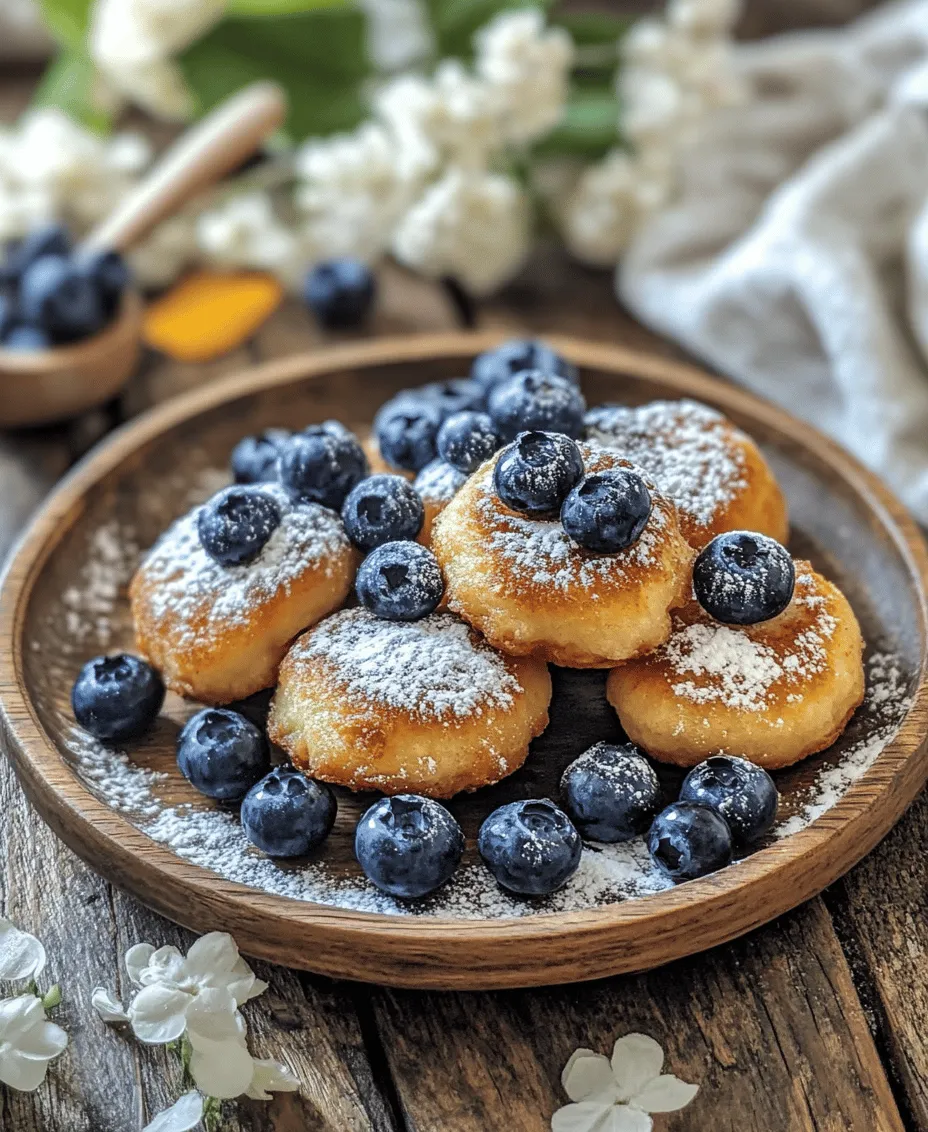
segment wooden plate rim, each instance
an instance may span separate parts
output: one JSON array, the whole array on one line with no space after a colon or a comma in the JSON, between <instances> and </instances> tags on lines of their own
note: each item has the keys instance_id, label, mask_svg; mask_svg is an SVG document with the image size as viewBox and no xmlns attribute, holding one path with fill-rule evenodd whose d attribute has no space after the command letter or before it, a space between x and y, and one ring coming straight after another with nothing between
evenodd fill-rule
<instances>
[{"instance_id":1,"label":"wooden plate rim","mask_svg":"<svg viewBox=\"0 0 928 1132\"><path fill-rule=\"evenodd\" d=\"M855 864L888 832L928 778L925 735L928 695L924 649L914 700L897 736L835 806L804 829L713 876L643 898L591 909L493 920L393 916L342 909L256 891L185 862L93 796L63 762L25 693L21 632L34 582L47 558L80 515L84 494L139 448L190 417L244 395L349 368L470 356L499 342L504 334L469 332L376 340L270 362L169 401L116 431L65 478L34 517L9 558L0 585L0 712L16 770L30 799L51 827L80 855L160 911L202 931L222 925L216 902L234 902L240 919L234 931L246 952L339 976L370 977L349 960L313 962L312 937L327 935L344 947L376 943L384 955L372 958L372 980L419 986L522 986L603 975L646 966L638 938L647 919L649 939L664 941L660 963L692 952L686 936L711 912L727 910L731 915L699 948L725 942L811 898ZM550 341L583 368L647 378L668 388L668 393L712 401L726 411L748 415L801 446L809 447L864 499L895 544L916 583L921 637L928 640L928 549L912 518L878 478L816 429L750 393L711 377L694 367L620 347L550 336ZM492 947L528 939L548 941L540 962L513 970L493 964ZM404 967L402 950L427 936L430 946L446 953L446 977L432 958L424 968ZM570 953L600 941L609 957L604 968L571 973ZM275 942L270 927L292 927L296 922L303 930L303 957ZM830 855L813 870L806 865L827 846ZM487 950L487 960L473 967L473 947ZM754 891L754 900L739 900L747 887Z\"/></svg>"}]
</instances>

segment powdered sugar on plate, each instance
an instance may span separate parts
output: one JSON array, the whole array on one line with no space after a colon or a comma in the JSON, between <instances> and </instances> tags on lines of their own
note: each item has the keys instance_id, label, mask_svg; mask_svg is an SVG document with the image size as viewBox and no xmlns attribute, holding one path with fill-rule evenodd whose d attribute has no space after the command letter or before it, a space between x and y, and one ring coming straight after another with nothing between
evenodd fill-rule
<instances>
[{"instance_id":1,"label":"powdered sugar on plate","mask_svg":"<svg viewBox=\"0 0 928 1132\"><path fill-rule=\"evenodd\" d=\"M523 688L498 653L483 642L462 620L452 614L438 613L414 622L391 622L377 618L366 609L345 610L326 619L299 641L290 654L293 663L321 661L333 681L354 698L426 717L439 718L450 715L465 718L487 709L507 709Z\"/></svg>"},{"instance_id":2,"label":"powdered sugar on plate","mask_svg":"<svg viewBox=\"0 0 928 1132\"><path fill-rule=\"evenodd\" d=\"M638 407L604 406L590 410L586 417L588 439L605 447L614 449L646 471L665 494L699 527L709 527L720 510L731 503L747 485L745 459L740 446L732 443L732 427L722 415L707 406L691 400L655 401Z\"/></svg>"}]
</instances>

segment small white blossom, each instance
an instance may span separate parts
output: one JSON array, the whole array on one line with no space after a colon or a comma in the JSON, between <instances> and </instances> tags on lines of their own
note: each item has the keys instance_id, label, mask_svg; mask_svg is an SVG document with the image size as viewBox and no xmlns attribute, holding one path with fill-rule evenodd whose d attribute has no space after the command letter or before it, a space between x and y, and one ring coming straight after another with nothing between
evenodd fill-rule
<instances>
[{"instance_id":1,"label":"small white blossom","mask_svg":"<svg viewBox=\"0 0 928 1132\"><path fill-rule=\"evenodd\" d=\"M98 0L93 8L89 38L91 56L109 83L117 90L154 114L170 119L182 119L191 112L191 100L180 70L172 57L192 43L222 17L226 0Z\"/></svg>"},{"instance_id":2,"label":"small white blossom","mask_svg":"<svg viewBox=\"0 0 928 1132\"><path fill-rule=\"evenodd\" d=\"M500 118L500 100L496 91L487 83L470 75L464 66L457 60L450 59L442 62L436 70L433 78L431 104L420 124L427 138L442 154L458 163L481 165L485 164L488 153L501 145Z\"/></svg>"},{"instance_id":3,"label":"small white blossom","mask_svg":"<svg viewBox=\"0 0 928 1132\"><path fill-rule=\"evenodd\" d=\"M245 1094L251 1099L260 1100L270 1100L272 1092L293 1092L299 1089L299 1080L287 1066L272 1059L254 1059L252 1080Z\"/></svg>"},{"instance_id":4,"label":"small white blossom","mask_svg":"<svg viewBox=\"0 0 928 1132\"><path fill-rule=\"evenodd\" d=\"M130 1022L129 1016L120 1003L103 987L95 987L91 996L91 1004L101 1019L108 1024L121 1024Z\"/></svg>"},{"instance_id":5,"label":"small white blossom","mask_svg":"<svg viewBox=\"0 0 928 1132\"><path fill-rule=\"evenodd\" d=\"M383 72L394 72L413 65L428 57L434 49L434 41L424 0L359 0L367 18L367 34L368 52L374 65Z\"/></svg>"},{"instance_id":6,"label":"small white blossom","mask_svg":"<svg viewBox=\"0 0 928 1132\"><path fill-rule=\"evenodd\" d=\"M197 245L196 218L191 212L183 212L161 223L138 247L131 250L127 258L134 277L144 286L155 287L167 286L187 267L197 259Z\"/></svg>"},{"instance_id":7,"label":"small white blossom","mask_svg":"<svg viewBox=\"0 0 928 1132\"><path fill-rule=\"evenodd\" d=\"M614 265L643 220L653 211L665 203L670 193L671 185L666 171L649 170L641 161L624 151L614 150L600 162L584 169L561 212L561 224L564 238L573 254L584 262L601 266Z\"/></svg>"},{"instance_id":8,"label":"small white blossom","mask_svg":"<svg viewBox=\"0 0 928 1132\"><path fill-rule=\"evenodd\" d=\"M499 100L503 132L507 141L525 143L541 137L559 122L563 114L568 91L570 70L573 59L573 43L567 32L558 28L546 28L543 14L536 9L527 8L498 14L475 37L477 72L493 89Z\"/></svg>"},{"instance_id":9,"label":"small white blossom","mask_svg":"<svg viewBox=\"0 0 928 1132\"><path fill-rule=\"evenodd\" d=\"M0 980L15 981L38 978L46 966L46 953L44 947L36 937L17 928L7 919L0 915Z\"/></svg>"},{"instance_id":10,"label":"small white blossom","mask_svg":"<svg viewBox=\"0 0 928 1132\"><path fill-rule=\"evenodd\" d=\"M388 246L397 221L414 198L427 169L424 151L420 150L417 156L402 148L394 135L382 125L370 121L351 133L309 143L296 154L296 168L299 179L294 201L304 215L303 232L312 258L350 255L365 260L377 259Z\"/></svg>"},{"instance_id":11,"label":"small white blossom","mask_svg":"<svg viewBox=\"0 0 928 1132\"><path fill-rule=\"evenodd\" d=\"M238 267L276 271L288 278L294 274L294 264L301 259L298 241L293 231L281 222L275 214L270 198L266 193L256 191L231 198L223 204L202 213L197 220L197 236L199 247L210 261L222 267Z\"/></svg>"},{"instance_id":12,"label":"small white blossom","mask_svg":"<svg viewBox=\"0 0 928 1132\"><path fill-rule=\"evenodd\" d=\"M143 1132L189 1132L200 1124L204 1113L204 1098L197 1092L189 1092L183 1096L169 1108L156 1115L152 1121L144 1127Z\"/></svg>"},{"instance_id":13,"label":"small white blossom","mask_svg":"<svg viewBox=\"0 0 928 1132\"><path fill-rule=\"evenodd\" d=\"M729 33L740 14L742 0L669 0L667 7L667 20L670 25L692 35L721 35Z\"/></svg>"},{"instance_id":14,"label":"small white blossom","mask_svg":"<svg viewBox=\"0 0 928 1132\"><path fill-rule=\"evenodd\" d=\"M68 1036L62 1028L47 1020L42 1000L34 994L27 994L0 1001L0 1082L21 1091L35 1091L44 1081L50 1061L61 1054L68 1044Z\"/></svg>"},{"instance_id":15,"label":"small white blossom","mask_svg":"<svg viewBox=\"0 0 928 1132\"><path fill-rule=\"evenodd\" d=\"M555 1112L551 1121L552 1132L651 1132L653 1125L650 1114L678 1111L690 1103L698 1093L698 1087L687 1083L672 1075L661 1073L664 1057L661 1047L653 1038L633 1032L615 1042L611 1060L588 1049L576 1049L562 1072L562 1085L572 1103Z\"/></svg>"},{"instance_id":16,"label":"small white blossom","mask_svg":"<svg viewBox=\"0 0 928 1132\"><path fill-rule=\"evenodd\" d=\"M515 179L502 175L451 167L440 179L430 186L403 219L394 237L393 250L398 260L430 277L452 276L475 295L489 293L512 277L525 259L529 242L529 209L525 195Z\"/></svg>"}]
</instances>

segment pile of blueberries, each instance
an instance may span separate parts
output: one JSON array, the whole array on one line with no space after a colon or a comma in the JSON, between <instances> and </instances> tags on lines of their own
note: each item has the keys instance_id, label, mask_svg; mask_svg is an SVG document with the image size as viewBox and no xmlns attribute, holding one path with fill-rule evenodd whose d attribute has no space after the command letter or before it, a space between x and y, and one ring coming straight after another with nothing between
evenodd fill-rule
<instances>
[{"instance_id":1,"label":"pile of blueberries","mask_svg":"<svg viewBox=\"0 0 928 1132\"><path fill-rule=\"evenodd\" d=\"M585 406L573 367L541 342L510 342L477 358L469 379L455 379L399 394L379 411L375 428L383 457L398 468L417 472L437 457L468 474L505 444L494 471L494 488L508 507L529 517L559 517L570 538L593 553L613 553L638 538L651 511L651 494L639 475L624 469L586 475L576 439L582 435ZM718 754L689 772L677 802L663 810L660 784L650 763L634 746L598 743L566 768L561 785L563 809L547 798L512 802L492 812L478 831L478 852L501 887L518 895L541 896L559 889L578 869L583 841L621 842L646 833L653 860L673 880L693 879L722 867L770 828L777 810L777 792L767 772L742 759ZM354 583L359 601L378 618L415 621L435 611L443 595L442 572L432 552L414 541L424 522L423 500L402 475L372 475L358 439L339 422L328 421L296 433L273 429L240 441L231 458L235 484L214 496L198 513L198 535L205 552L223 567L241 567L257 559L282 520L280 505L261 485L278 482L295 505L314 503L340 512L350 540L366 555ZM199 791L223 803L241 803L242 830L256 846L273 857L304 856L323 842L333 826L337 806L331 789L288 766L272 766L267 736L250 718L229 708L205 708L188 720L176 744L179 769ZM356 829L355 852L365 874L378 888L399 898L424 897L452 877L464 850L464 833L448 809L425 796L402 795L380 799L362 817ZM771 538L735 531L714 539L696 560L693 593L708 612L723 623L750 624L776 616L791 600L795 573L789 553ZM160 711L165 691L159 674L138 657L123 654L92 659L81 671L71 693L77 723L103 742L119 744L142 735Z\"/></svg>"},{"instance_id":2,"label":"pile of blueberries","mask_svg":"<svg viewBox=\"0 0 928 1132\"><path fill-rule=\"evenodd\" d=\"M54 224L37 229L9 248L0 269L0 346L10 350L36 351L85 339L97 333L114 319L130 279L125 262L118 253L111 251L80 253L73 250L67 231L62 225Z\"/></svg>"}]
</instances>

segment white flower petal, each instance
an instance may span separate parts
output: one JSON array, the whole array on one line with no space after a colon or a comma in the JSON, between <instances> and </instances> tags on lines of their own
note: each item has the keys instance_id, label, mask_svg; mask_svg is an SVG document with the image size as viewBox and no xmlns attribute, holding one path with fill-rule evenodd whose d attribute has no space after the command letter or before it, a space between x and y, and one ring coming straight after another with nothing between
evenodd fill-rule
<instances>
[{"instance_id":1,"label":"white flower petal","mask_svg":"<svg viewBox=\"0 0 928 1132\"><path fill-rule=\"evenodd\" d=\"M568 1105L555 1112L551 1119L551 1132L606 1132L607 1128L611 1131L612 1112L618 1111L615 1106L587 1101Z\"/></svg>"},{"instance_id":2,"label":"white flower petal","mask_svg":"<svg viewBox=\"0 0 928 1132\"><path fill-rule=\"evenodd\" d=\"M249 1089L254 1074L253 1059L241 1042L236 1040L213 1042L200 1037L193 1045L190 1061L190 1073L198 1087L204 1094L222 1099L237 1097Z\"/></svg>"},{"instance_id":3,"label":"white flower petal","mask_svg":"<svg viewBox=\"0 0 928 1132\"><path fill-rule=\"evenodd\" d=\"M156 984L143 988L129 1006L128 1012L133 1031L140 1041L153 1044L161 1044L177 1039L186 1029L186 1012L191 1002L191 996L177 989Z\"/></svg>"},{"instance_id":4,"label":"white flower petal","mask_svg":"<svg viewBox=\"0 0 928 1132\"><path fill-rule=\"evenodd\" d=\"M636 1108L622 1105L612 1107L604 1121L596 1128L596 1132L650 1132L653 1128L653 1122L648 1114Z\"/></svg>"},{"instance_id":5,"label":"white flower petal","mask_svg":"<svg viewBox=\"0 0 928 1132\"><path fill-rule=\"evenodd\" d=\"M141 973L141 980L144 985L150 985L154 983L178 983L186 977L184 955L172 944L156 949L150 956L147 967Z\"/></svg>"},{"instance_id":6,"label":"white flower petal","mask_svg":"<svg viewBox=\"0 0 928 1132\"><path fill-rule=\"evenodd\" d=\"M31 1029L19 1039L16 1045L17 1052L27 1059L39 1061L48 1061L60 1055L68 1045L68 1035L61 1027L51 1022L43 1021Z\"/></svg>"},{"instance_id":7,"label":"white flower petal","mask_svg":"<svg viewBox=\"0 0 928 1132\"><path fill-rule=\"evenodd\" d=\"M638 1033L631 1033L616 1041L611 1059L612 1069L621 1098L627 1100L639 1093L645 1085L660 1074L664 1059L662 1047L651 1037Z\"/></svg>"},{"instance_id":8,"label":"white flower petal","mask_svg":"<svg viewBox=\"0 0 928 1132\"><path fill-rule=\"evenodd\" d=\"M213 932L198 938L189 949L186 959L186 967L190 975L197 978L232 972L240 960L238 949L231 934L219 932Z\"/></svg>"},{"instance_id":9,"label":"white flower petal","mask_svg":"<svg viewBox=\"0 0 928 1132\"><path fill-rule=\"evenodd\" d=\"M7 999L0 1000L0 1043L8 1043L13 1046L17 1046L22 1038L32 1029L45 1020L45 1012L39 997L30 994Z\"/></svg>"},{"instance_id":10,"label":"white flower petal","mask_svg":"<svg viewBox=\"0 0 928 1132\"><path fill-rule=\"evenodd\" d=\"M91 1004L101 1019L109 1024L129 1023L129 1016L120 1003L114 999L106 988L98 986L92 991Z\"/></svg>"},{"instance_id":11,"label":"white flower petal","mask_svg":"<svg viewBox=\"0 0 928 1132\"><path fill-rule=\"evenodd\" d=\"M141 974L148 965L155 950L152 944L144 943L139 943L130 948L126 953L124 960L130 979L136 984L141 984Z\"/></svg>"},{"instance_id":12,"label":"white flower petal","mask_svg":"<svg viewBox=\"0 0 928 1132\"><path fill-rule=\"evenodd\" d=\"M261 1100L270 1100L273 1092L294 1092L299 1090L300 1082L294 1073L285 1064L269 1059L254 1059L252 1080L246 1094L250 1099Z\"/></svg>"},{"instance_id":13,"label":"white flower petal","mask_svg":"<svg viewBox=\"0 0 928 1132\"><path fill-rule=\"evenodd\" d=\"M144 1127L143 1132L189 1132L199 1124L203 1115L204 1102L201 1094L197 1092L189 1092L183 1096L169 1108L156 1115L152 1121Z\"/></svg>"},{"instance_id":14,"label":"white flower petal","mask_svg":"<svg viewBox=\"0 0 928 1132\"><path fill-rule=\"evenodd\" d=\"M239 1005L263 994L268 989L269 983L251 976L252 981L245 992L240 983L234 983L229 985L229 989Z\"/></svg>"},{"instance_id":15,"label":"white flower petal","mask_svg":"<svg viewBox=\"0 0 928 1132\"><path fill-rule=\"evenodd\" d=\"M8 919L0 917L0 980L17 980L35 978L42 972L46 963L46 954L43 946L37 938L15 927Z\"/></svg>"},{"instance_id":16,"label":"white flower petal","mask_svg":"<svg viewBox=\"0 0 928 1132\"><path fill-rule=\"evenodd\" d=\"M186 1022L188 1033L193 1041L194 1034L215 1041L221 1041L239 1037L241 1032L237 1018L235 1000L225 988L203 988L190 1004L186 1012Z\"/></svg>"},{"instance_id":17,"label":"white flower petal","mask_svg":"<svg viewBox=\"0 0 928 1132\"><path fill-rule=\"evenodd\" d=\"M4 1084L21 1091L31 1092L38 1088L44 1080L47 1072L48 1060L28 1058L14 1048L0 1052L0 1083Z\"/></svg>"},{"instance_id":18,"label":"white flower petal","mask_svg":"<svg viewBox=\"0 0 928 1132\"><path fill-rule=\"evenodd\" d=\"M661 1075L647 1084L644 1088L632 1097L633 1104L650 1113L661 1113L677 1111L690 1103L698 1093L698 1086L686 1082L672 1075Z\"/></svg>"},{"instance_id":19,"label":"white flower petal","mask_svg":"<svg viewBox=\"0 0 928 1132\"><path fill-rule=\"evenodd\" d=\"M562 1085L569 1098L576 1102L588 1100L605 1103L611 1103L619 1098L609 1059L604 1056L585 1049L578 1049L572 1056L562 1074Z\"/></svg>"}]
</instances>

